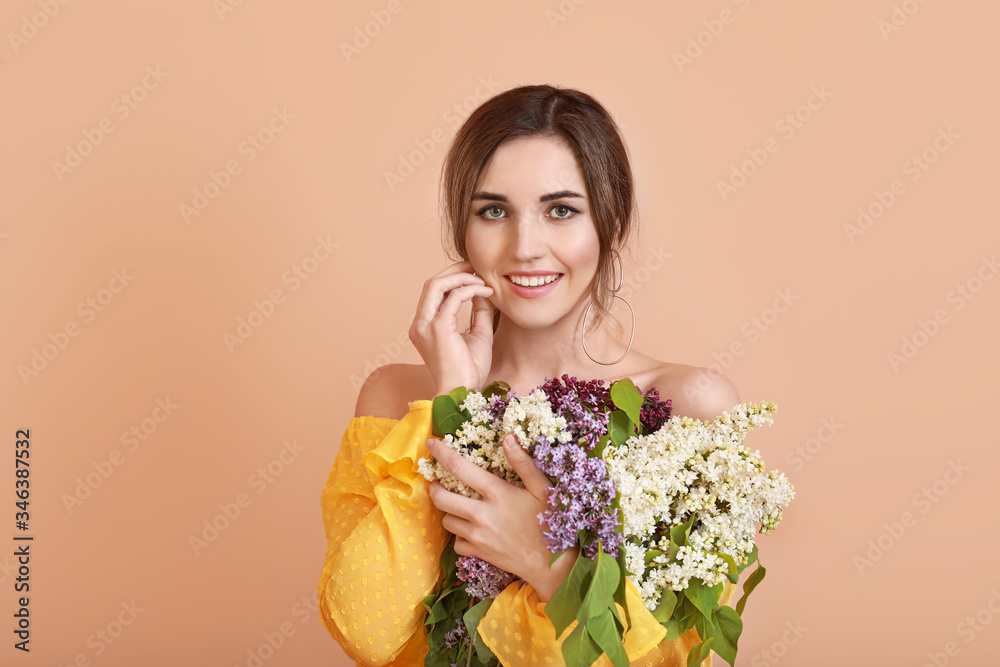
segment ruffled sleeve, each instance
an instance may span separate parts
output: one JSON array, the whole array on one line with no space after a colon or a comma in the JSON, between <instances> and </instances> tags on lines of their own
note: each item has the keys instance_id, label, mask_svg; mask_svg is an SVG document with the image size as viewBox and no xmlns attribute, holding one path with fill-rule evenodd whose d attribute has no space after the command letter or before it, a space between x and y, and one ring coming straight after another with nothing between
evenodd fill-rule
<instances>
[{"instance_id":1,"label":"ruffled sleeve","mask_svg":"<svg viewBox=\"0 0 1000 667\"><path fill-rule=\"evenodd\" d=\"M432 436L431 400L410 401L410 411L400 420L376 417L358 417L351 420L321 496L328 546L318 588L321 615L329 632L358 664L374 666L420 664L427 649L422 599L432 591L440 577L439 559L448 536L441 526L441 512L429 501L427 481L415 470L418 459L429 455L425 442Z\"/></svg>"},{"instance_id":2,"label":"ruffled sleeve","mask_svg":"<svg viewBox=\"0 0 1000 667\"><path fill-rule=\"evenodd\" d=\"M554 627L544 611L545 605L531 586L521 582L513 582L495 600L479 624L479 635L504 666L564 665L561 649L562 643L578 624L575 620L557 640ZM690 649L700 641L694 628L677 640L664 641L666 630L645 607L635 586L628 582L626 586L626 596L633 627L625 635L624 646L632 667L685 667ZM735 586L727 581L719 603L729 605ZM603 654L594 666L610 667L610 660ZM711 655L702 663L702 667L711 667L712 659ZM622 610L619 604L619 614L623 618Z\"/></svg>"}]
</instances>

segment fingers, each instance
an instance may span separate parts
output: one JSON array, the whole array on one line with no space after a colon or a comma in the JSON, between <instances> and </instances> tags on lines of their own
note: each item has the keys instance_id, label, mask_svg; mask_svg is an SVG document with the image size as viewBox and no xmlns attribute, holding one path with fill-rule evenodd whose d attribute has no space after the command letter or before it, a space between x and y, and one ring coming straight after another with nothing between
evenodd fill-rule
<instances>
[{"instance_id":1,"label":"fingers","mask_svg":"<svg viewBox=\"0 0 1000 667\"><path fill-rule=\"evenodd\" d=\"M472 322L470 326L470 333L491 338L493 333L493 314L494 308L485 295L477 298L473 298Z\"/></svg>"},{"instance_id":2,"label":"fingers","mask_svg":"<svg viewBox=\"0 0 1000 667\"><path fill-rule=\"evenodd\" d=\"M493 497L497 484L503 482L493 474L477 466L457 452L443 444L440 440L432 438L427 440L427 447L432 455L450 474L485 498ZM473 499L464 499L474 503Z\"/></svg>"},{"instance_id":3,"label":"fingers","mask_svg":"<svg viewBox=\"0 0 1000 667\"><path fill-rule=\"evenodd\" d=\"M475 500L447 490L438 482L434 482L430 484L429 495L432 502L435 506L447 515L451 515L468 521L474 516L475 510L475 503L480 502Z\"/></svg>"},{"instance_id":4,"label":"fingers","mask_svg":"<svg viewBox=\"0 0 1000 667\"><path fill-rule=\"evenodd\" d=\"M477 296L487 297L493 295L493 290L481 277L453 268L461 264L449 268L426 281L418 304L415 324L421 329L436 322L445 321L456 316L463 303Z\"/></svg>"},{"instance_id":5,"label":"fingers","mask_svg":"<svg viewBox=\"0 0 1000 667\"><path fill-rule=\"evenodd\" d=\"M529 492L536 498L540 500L547 500L546 489L552 485L547 476L537 468L534 461L528 453L520 444L517 438L513 433L508 433L503 440L505 453L509 461Z\"/></svg>"}]
</instances>

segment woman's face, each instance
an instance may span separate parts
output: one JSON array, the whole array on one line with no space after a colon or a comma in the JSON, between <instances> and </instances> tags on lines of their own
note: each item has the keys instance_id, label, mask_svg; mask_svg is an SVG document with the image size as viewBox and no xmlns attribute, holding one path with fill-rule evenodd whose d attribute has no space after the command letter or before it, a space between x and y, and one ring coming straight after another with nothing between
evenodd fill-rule
<instances>
[{"instance_id":1,"label":"woman's face","mask_svg":"<svg viewBox=\"0 0 1000 667\"><path fill-rule=\"evenodd\" d=\"M537 328L552 324L589 299L591 284L597 270L600 246L596 226L591 216L583 172L571 148L560 138L549 136L532 136L508 140L497 148L474 194L466 234L466 246L474 271L495 290L490 300L503 314L524 327Z\"/></svg>"}]
</instances>

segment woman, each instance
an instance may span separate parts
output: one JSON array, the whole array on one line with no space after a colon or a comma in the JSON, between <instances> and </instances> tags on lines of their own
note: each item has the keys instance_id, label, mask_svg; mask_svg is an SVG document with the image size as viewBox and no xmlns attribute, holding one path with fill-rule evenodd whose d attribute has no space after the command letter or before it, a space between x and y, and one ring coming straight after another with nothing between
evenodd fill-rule
<instances>
[{"instance_id":1,"label":"woman","mask_svg":"<svg viewBox=\"0 0 1000 667\"><path fill-rule=\"evenodd\" d=\"M458 132L442 167L442 201L451 243L461 260L426 281L409 335L425 364L390 364L372 373L364 385L322 497L329 546L318 590L326 628L360 665L420 665L427 651L422 600L439 581L439 554L453 533L458 555L476 556L521 577L498 596L480 625L480 634L504 665L561 664L560 648L543 608L575 562L575 552L559 558L552 567L537 515L545 507L546 478L519 446L505 450L527 488L519 488L479 470L431 437L431 400L461 385L475 390L504 379L520 397L550 378L567 375L610 382L628 376L642 389L653 387L672 402L672 414L710 420L741 401L728 379L700 368L660 361L630 348L601 325L612 320L609 310L624 277L620 254L634 226L634 188L627 153L614 120L596 100L580 91L527 85L498 94L473 112ZM693 629L679 640L668 641L629 583L633 629L625 637L631 664L685 664L689 648L700 640ZM447 491L416 474L417 460L432 454L483 498L476 501ZM473 302L470 331L460 333L457 314L466 301ZM722 602L730 601L733 587L727 583Z\"/></svg>"}]
</instances>

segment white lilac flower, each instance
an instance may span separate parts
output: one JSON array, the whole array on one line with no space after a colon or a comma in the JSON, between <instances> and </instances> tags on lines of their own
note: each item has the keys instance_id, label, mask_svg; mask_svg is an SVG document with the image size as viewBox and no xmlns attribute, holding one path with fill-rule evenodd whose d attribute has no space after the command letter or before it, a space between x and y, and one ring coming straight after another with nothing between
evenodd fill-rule
<instances>
[{"instance_id":1,"label":"white lilac flower","mask_svg":"<svg viewBox=\"0 0 1000 667\"><path fill-rule=\"evenodd\" d=\"M767 403L738 405L712 422L672 416L656 433L631 437L621 447L608 449L605 454L609 475L619 489L625 537L642 542L626 546L627 565L647 607L654 609L664 589L684 590L693 576L711 586L724 580L728 567L724 559L715 553L727 554L738 562L746 562L759 522L762 534L779 525L782 509L794 496L794 488L778 470L767 473L757 451L752 452L742 446L743 439L752 428L770 421L776 406ZM664 535L670 526L684 524L693 514L694 518L687 545L679 547L675 560L668 559L669 540L652 538L654 534ZM649 547L666 552L647 565L637 560Z\"/></svg>"}]
</instances>

